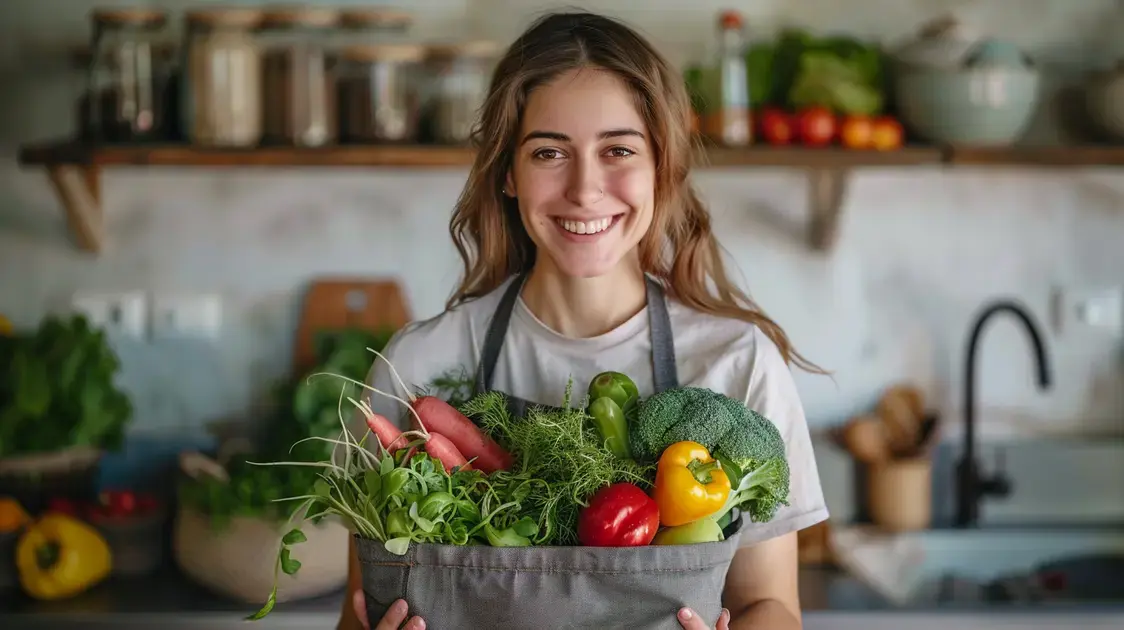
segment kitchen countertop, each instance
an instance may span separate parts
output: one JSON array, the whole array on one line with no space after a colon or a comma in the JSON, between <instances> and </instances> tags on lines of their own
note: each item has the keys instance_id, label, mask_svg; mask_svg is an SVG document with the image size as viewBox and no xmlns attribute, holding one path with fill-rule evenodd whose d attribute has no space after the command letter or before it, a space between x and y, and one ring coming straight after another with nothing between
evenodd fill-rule
<instances>
[{"instance_id":1,"label":"kitchen countertop","mask_svg":"<svg viewBox=\"0 0 1124 630\"><path fill-rule=\"evenodd\" d=\"M37 602L16 594L0 595L0 627L10 630L49 628L123 629L159 627L163 630L183 628L219 628L241 623L244 617L258 610L258 606L225 600L209 593L171 569L147 578L111 580L74 599L57 602ZM989 628L1014 622L1020 628L1066 626L1057 615L1080 618L1080 628L1124 628L1124 601L1113 605L1052 605L977 603L894 608L856 578L834 568L801 568L800 583L806 630L829 627L844 630L851 623L865 629L898 627L907 620L913 630L927 617L946 628L950 622L962 628L973 619L987 618ZM340 611L342 593L335 593L309 600L278 604L270 615L251 626L261 628L333 628ZM1034 620L1046 625L1033 627Z\"/></svg>"}]
</instances>

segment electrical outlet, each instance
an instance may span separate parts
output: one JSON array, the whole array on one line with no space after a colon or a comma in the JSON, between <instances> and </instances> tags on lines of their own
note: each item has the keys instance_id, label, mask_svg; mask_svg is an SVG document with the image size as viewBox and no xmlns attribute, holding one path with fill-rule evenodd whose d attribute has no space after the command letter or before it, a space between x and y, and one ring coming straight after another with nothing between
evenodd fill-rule
<instances>
[{"instance_id":1,"label":"electrical outlet","mask_svg":"<svg viewBox=\"0 0 1124 630\"><path fill-rule=\"evenodd\" d=\"M145 335L147 310L145 293L139 291L116 293L78 293L72 297L72 309L85 315L92 326L102 329L109 335L142 339Z\"/></svg>"},{"instance_id":2,"label":"electrical outlet","mask_svg":"<svg viewBox=\"0 0 1124 630\"><path fill-rule=\"evenodd\" d=\"M1053 309L1054 328L1057 333L1066 335L1086 331L1119 338L1124 330L1124 293L1120 287L1092 287L1088 288L1063 288L1055 291Z\"/></svg>"},{"instance_id":3,"label":"electrical outlet","mask_svg":"<svg viewBox=\"0 0 1124 630\"><path fill-rule=\"evenodd\" d=\"M152 337L168 339L185 338L196 338L215 339L221 334L222 306L220 296L211 294L166 294L154 296L152 303Z\"/></svg>"}]
</instances>

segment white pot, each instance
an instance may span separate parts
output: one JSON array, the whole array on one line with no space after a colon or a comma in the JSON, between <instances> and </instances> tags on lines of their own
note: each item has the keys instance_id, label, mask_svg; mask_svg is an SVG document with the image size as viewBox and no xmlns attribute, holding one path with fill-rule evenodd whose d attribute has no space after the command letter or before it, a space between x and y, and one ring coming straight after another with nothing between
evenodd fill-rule
<instances>
[{"instance_id":1,"label":"white pot","mask_svg":"<svg viewBox=\"0 0 1124 630\"><path fill-rule=\"evenodd\" d=\"M193 509L180 506L174 528L174 553L177 564L187 576L213 592L239 601L260 605L265 603L274 585L275 570L281 539L292 527L284 522L276 522L258 518L234 517L228 525L218 529L214 528L209 517ZM277 571L277 602L284 602L320 596L343 588L347 580L349 531L342 524L325 518L317 526L305 521L300 527L308 540L292 546L292 557L301 562L301 566L294 576Z\"/></svg>"}]
</instances>

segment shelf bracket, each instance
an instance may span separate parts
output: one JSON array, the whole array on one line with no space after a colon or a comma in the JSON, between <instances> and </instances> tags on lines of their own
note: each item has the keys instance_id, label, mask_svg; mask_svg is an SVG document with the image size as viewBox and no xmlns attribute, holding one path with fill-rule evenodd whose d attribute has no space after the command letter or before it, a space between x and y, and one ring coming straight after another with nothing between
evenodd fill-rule
<instances>
[{"instance_id":1,"label":"shelf bracket","mask_svg":"<svg viewBox=\"0 0 1124 630\"><path fill-rule=\"evenodd\" d=\"M809 246L816 251L827 251L835 244L838 235L839 221L846 192L846 188L849 177L849 169L840 167L816 167L809 170L810 211L811 215L808 232Z\"/></svg>"},{"instance_id":2,"label":"shelf bracket","mask_svg":"<svg viewBox=\"0 0 1124 630\"><path fill-rule=\"evenodd\" d=\"M101 206L100 169L97 165L78 165L54 164L47 167L50 181L64 208L69 228L81 250L97 254L103 250L105 239L104 214Z\"/></svg>"}]
</instances>

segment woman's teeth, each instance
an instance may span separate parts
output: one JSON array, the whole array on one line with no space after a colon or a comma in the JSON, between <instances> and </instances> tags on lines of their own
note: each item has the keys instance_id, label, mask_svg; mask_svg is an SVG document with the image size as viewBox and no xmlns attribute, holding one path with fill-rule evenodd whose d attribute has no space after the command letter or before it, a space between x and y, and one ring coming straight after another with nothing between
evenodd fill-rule
<instances>
[{"instance_id":1,"label":"woman's teeth","mask_svg":"<svg viewBox=\"0 0 1124 630\"><path fill-rule=\"evenodd\" d=\"M598 220L582 222L583 221L562 220L558 220L559 225L564 229L569 232L582 235L599 233L609 228L612 223L612 217L607 217Z\"/></svg>"}]
</instances>

